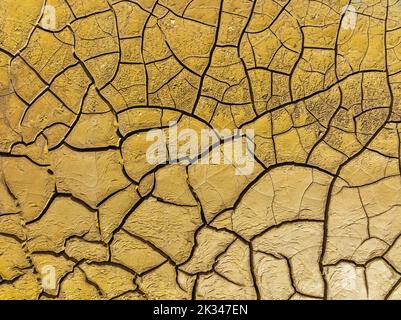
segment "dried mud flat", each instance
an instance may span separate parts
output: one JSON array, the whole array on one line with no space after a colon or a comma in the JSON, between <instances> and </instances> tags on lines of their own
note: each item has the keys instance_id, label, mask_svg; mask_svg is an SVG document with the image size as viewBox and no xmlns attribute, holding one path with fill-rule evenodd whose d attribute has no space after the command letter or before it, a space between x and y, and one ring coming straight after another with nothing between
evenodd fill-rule
<instances>
[{"instance_id":1,"label":"dried mud flat","mask_svg":"<svg viewBox=\"0 0 401 320\"><path fill-rule=\"evenodd\" d=\"M24 0L0 0L0 299L401 299L401 209L400 142L401 118L401 1L285 0ZM235 165L164 164L152 165L146 159L148 130L160 128L164 130L172 120L181 129L254 130L254 171L248 175L236 175Z\"/></svg>"}]
</instances>

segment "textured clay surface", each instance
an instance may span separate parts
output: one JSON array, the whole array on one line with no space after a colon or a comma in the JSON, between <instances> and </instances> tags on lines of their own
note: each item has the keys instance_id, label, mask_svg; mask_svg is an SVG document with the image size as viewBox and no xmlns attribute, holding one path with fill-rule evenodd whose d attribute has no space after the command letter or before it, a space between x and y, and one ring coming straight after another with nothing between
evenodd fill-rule
<instances>
[{"instance_id":1,"label":"textured clay surface","mask_svg":"<svg viewBox=\"0 0 401 320\"><path fill-rule=\"evenodd\" d=\"M401 0L102 0L0 0L0 299L401 299L401 185L400 168L401 104ZM251 175L237 175L233 164L152 164L146 161L147 133L156 127L165 130L173 120L180 129L255 130L255 165Z\"/></svg>"}]
</instances>

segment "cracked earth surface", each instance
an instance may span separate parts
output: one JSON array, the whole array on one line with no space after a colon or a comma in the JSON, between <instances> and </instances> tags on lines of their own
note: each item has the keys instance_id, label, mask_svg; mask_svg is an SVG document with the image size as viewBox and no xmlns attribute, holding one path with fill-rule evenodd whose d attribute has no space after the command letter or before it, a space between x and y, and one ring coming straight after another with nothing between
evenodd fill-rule
<instances>
[{"instance_id":1,"label":"cracked earth surface","mask_svg":"<svg viewBox=\"0 0 401 320\"><path fill-rule=\"evenodd\" d=\"M0 0L0 299L401 299L401 209L400 144L401 122L401 1L395 0L252 0L25 0ZM255 169L250 176L238 176L233 165L151 165L145 161L147 130L166 127L169 121L178 121L179 128L204 129L255 129ZM44 288L41 282L43 266L55 268L56 287ZM43 23L44 5L55 7L56 26L50 29ZM346 26L347 15L341 10L349 4L355 8L357 20L353 29Z\"/></svg>"}]
</instances>

